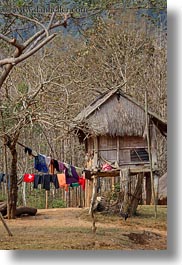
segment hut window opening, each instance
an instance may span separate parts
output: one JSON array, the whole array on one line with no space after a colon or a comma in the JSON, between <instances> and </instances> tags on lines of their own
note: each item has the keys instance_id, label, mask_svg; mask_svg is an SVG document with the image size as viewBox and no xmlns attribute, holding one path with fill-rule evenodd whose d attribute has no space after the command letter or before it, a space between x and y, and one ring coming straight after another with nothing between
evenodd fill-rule
<instances>
[{"instance_id":1,"label":"hut window opening","mask_svg":"<svg viewBox=\"0 0 182 265\"><path fill-rule=\"evenodd\" d=\"M135 149L132 149L130 152L131 161L133 162L136 161L134 162L138 161L136 162L141 161L149 161L149 157L148 153L145 148L139 148Z\"/></svg>"}]
</instances>

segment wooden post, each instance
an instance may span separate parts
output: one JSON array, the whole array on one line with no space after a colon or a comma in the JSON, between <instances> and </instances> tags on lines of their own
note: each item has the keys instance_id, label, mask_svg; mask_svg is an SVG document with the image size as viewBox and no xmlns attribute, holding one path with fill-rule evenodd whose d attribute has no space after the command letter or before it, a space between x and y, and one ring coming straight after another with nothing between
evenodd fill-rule
<instances>
[{"instance_id":1,"label":"wooden post","mask_svg":"<svg viewBox=\"0 0 182 265\"><path fill-rule=\"evenodd\" d=\"M46 189L46 195L45 193L46 199L45 208L48 209L48 191Z\"/></svg>"},{"instance_id":2,"label":"wooden post","mask_svg":"<svg viewBox=\"0 0 182 265\"><path fill-rule=\"evenodd\" d=\"M86 196L86 199L85 197L86 201L86 207L89 207L90 205L91 196L92 192L92 183L94 183L90 180L86 180L86 194L85 192Z\"/></svg>"},{"instance_id":3,"label":"wooden post","mask_svg":"<svg viewBox=\"0 0 182 265\"><path fill-rule=\"evenodd\" d=\"M0 211L0 218L5 228L9 235L9 236L13 236L6 223Z\"/></svg>"},{"instance_id":4,"label":"wooden post","mask_svg":"<svg viewBox=\"0 0 182 265\"><path fill-rule=\"evenodd\" d=\"M132 193L131 204L130 208L131 207L130 211L131 215L135 215L136 214L136 210L138 206L139 202L141 198L142 192L142 185L143 177L143 173L139 173L137 176L137 182L135 190L133 194Z\"/></svg>"},{"instance_id":5,"label":"wooden post","mask_svg":"<svg viewBox=\"0 0 182 265\"><path fill-rule=\"evenodd\" d=\"M129 200L128 191L129 185L128 187L129 179L129 171L127 168L122 171L123 177L123 181L122 179L123 183L122 188L124 196L122 205L121 209L123 212L124 213L128 213L129 207Z\"/></svg>"},{"instance_id":6,"label":"wooden post","mask_svg":"<svg viewBox=\"0 0 182 265\"><path fill-rule=\"evenodd\" d=\"M92 220L92 230L95 235L96 232L97 227L95 225L96 220L95 219L94 210L94 206L97 194L97 177L93 176L93 185L92 196L90 204L89 214L91 214Z\"/></svg>"},{"instance_id":7,"label":"wooden post","mask_svg":"<svg viewBox=\"0 0 182 265\"><path fill-rule=\"evenodd\" d=\"M145 172L146 180L145 186L146 190L146 205L150 205L151 201L151 179L150 174L146 173Z\"/></svg>"},{"instance_id":8,"label":"wooden post","mask_svg":"<svg viewBox=\"0 0 182 265\"><path fill-rule=\"evenodd\" d=\"M26 182L23 182L23 206L26 206Z\"/></svg>"},{"instance_id":9,"label":"wooden post","mask_svg":"<svg viewBox=\"0 0 182 265\"><path fill-rule=\"evenodd\" d=\"M156 133L156 129L153 123L150 130L151 134L151 148L152 164L153 170L157 170L157 142L156 137L157 139ZM159 176L156 174L154 174L154 186L155 196L156 206L158 203L158 199L159 183Z\"/></svg>"},{"instance_id":10,"label":"wooden post","mask_svg":"<svg viewBox=\"0 0 182 265\"><path fill-rule=\"evenodd\" d=\"M150 166L150 174L151 178L152 192L154 204L155 214L155 218L157 218L157 208L155 196L154 179L153 173L152 160L151 152L151 148L150 143L151 145L149 130L148 113L148 105L147 90L145 90L145 109L146 121L147 137L148 152L149 156Z\"/></svg>"},{"instance_id":11,"label":"wooden post","mask_svg":"<svg viewBox=\"0 0 182 265\"><path fill-rule=\"evenodd\" d=\"M159 176L156 174L154 174L154 183L155 197L155 202L157 206L158 203L159 189Z\"/></svg>"}]
</instances>

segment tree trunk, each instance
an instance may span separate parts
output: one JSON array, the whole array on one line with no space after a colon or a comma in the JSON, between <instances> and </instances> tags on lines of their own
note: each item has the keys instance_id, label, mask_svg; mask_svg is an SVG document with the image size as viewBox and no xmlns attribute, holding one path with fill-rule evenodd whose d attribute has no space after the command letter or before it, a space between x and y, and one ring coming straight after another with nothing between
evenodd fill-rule
<instances>
[{"instance_id":1,"label":"tree trunk","mask_svg":"<svg viewBox=\"0 0 182 265\"><path fill-rule=\"evenodd\" d=\"M139 202L141 198L142 192L142 187L143 175L141 172L139 175L138 173L138 178L137 183L134 194L132 196L130 208L130 214L131 216L136 214L136 212Z\"/></svg>"},{"instance_id":2,"label":"tree trunk","mask_svg":"<svg viewBox=\"0 0 182 265\"><path fill-rule=\"evenodd\" d=\"M18 140L19 134L18 132L13 138L7 135L5 137L6 144L10 150L12 157L11 164L10 177L7 179L9 179L7 183L9 192L9 198L8 207L7 211L8 219L15 219L16 215L16 208L18 195L17 176L17 155L16 144Z\"/></svg>"},{"instance_id":3,"label":"tree trunk","mask_svg":"<svg viewBox=\"0 0 182 265\"><path fill-rule=\"evenodd\" d=\"M14 150L11 150L12 157L11 168L10 179L10 183L8 183L9 187L9 196L10 194L9 200L8 215L8 219L15 219L16 215L16 207L18 195L17 196L18 191L17 180L17 152L15 147Z\"/></svg>"},{"instance_id":4,"label":"tree trunk","mask_svg":"<svg viewBox=\"0 0 182 265\"><path fill-rule=\"evenodd\" d=\"M18 207L16 210L16 217L21 217L19 216L24 215L35 216L37 212L37 209L32 207Z\"/></svg>"}]
</instances>

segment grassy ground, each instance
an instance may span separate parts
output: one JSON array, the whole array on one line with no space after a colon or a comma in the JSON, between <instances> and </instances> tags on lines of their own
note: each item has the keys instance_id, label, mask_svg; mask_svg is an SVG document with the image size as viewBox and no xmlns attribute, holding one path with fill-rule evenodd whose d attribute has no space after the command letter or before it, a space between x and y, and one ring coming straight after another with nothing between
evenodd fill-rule
<instances>
[{"instance_id":1,"label":"grassy ground","mask_svg":"<svg viewBox=\"0 0 182 265\"><path fill-rule=\"evenodd\" d=\"M141 249L145 250L149 249L156 250L165 250L167 247L167 208L163 206L158 206L158 216L156 220L154 217L154 210L153 206L143 206L138 208L138 216L124 220L123 218L116 216L103 215L99 213L96 214L96 222L97 230L95 235L91 231L92 221L87 209L72 208L54 209L40 209L35 217L24 217L6 221L13 235L11 238L8 235L0 221L0 249L7 249L22 250L26 249L33 250L71 250L75 249L82 250L100 250L104 249L111 250L134 250Z\"/></svg>"}]
</instances>

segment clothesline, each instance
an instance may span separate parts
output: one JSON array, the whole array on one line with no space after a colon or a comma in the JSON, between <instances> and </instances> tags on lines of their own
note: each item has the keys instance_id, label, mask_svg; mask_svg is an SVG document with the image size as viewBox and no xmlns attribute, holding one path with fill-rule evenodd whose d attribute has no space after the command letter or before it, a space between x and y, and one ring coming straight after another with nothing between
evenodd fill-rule
<instances>
[{"instance_id":1,"label":"clothesline","mask_svg":"<svg viewBox=\"0 0 182 265\"><path fill-rule=\"evenodd\" d=\"M32 151L32 149L19 142L16 143L25 148L25 153L29 152L28 153L28 154L34 157L38 157L36 156L40 153L34 151ZM86 169L82 167L83 168L75 166L74 166L76 169L84 171L82 170L89 170L87 169ZM71 165L69 163L63 162L61 163L64 163L66 165ZM34 154L32 153L34 152Z\"/></svg>"},{"instance_id":2,"label":"clothesline","mask_svg":"<svg viewBox=\"0 0 182 265\"><path fill-rule=\"evenodd\" d=\"M17 142L20 146L24 147L25 151L25 153L34 157L34 168L38 171L46 174L50 174L55 175L55 169L58 175L62 174L62 178L64 178L64 180L65 184L70 185L74 183L78 183L80 179L84 172L84 178L91 180L91 171L84 168L78 167L76 167L67 163L54 159L50 156L46 156L42 154L36 153L30 148L19 142Z\"/></svg>"},{"instance_id":3,"label":"clothesline","mask_svg":"<svg viewBox=\"0 0 182 265\"><path fill-rule=\"evenodd\" d=\"M34 167L38 172L42 172L39 174L35 173L35 174L24 173L23 179L21 178L20 182L24 181L25 182L34 182L34 187L35 187L39 184L41 184L49 190L50 184L52 182L54 183L56 188L60 187L64 187L66 191L69 186L73 187L77 185L78 184L84 187L84 183L85 179L87 179L91 180L91 171L84 168L76 167L67 163L56 160L51 157L48 157L44 155L38 153L34 151L30 148L19 142L16 143L18 144L25 149L25 154L29 153L27 154L34 157ZM0 182L1 182L6 179L5 178L5 174L2 173L0 176ZM57 173L56 175L55 173L55 169ZM31 178L29 177L32 176Z\"/></svg>"}]
</instances>

